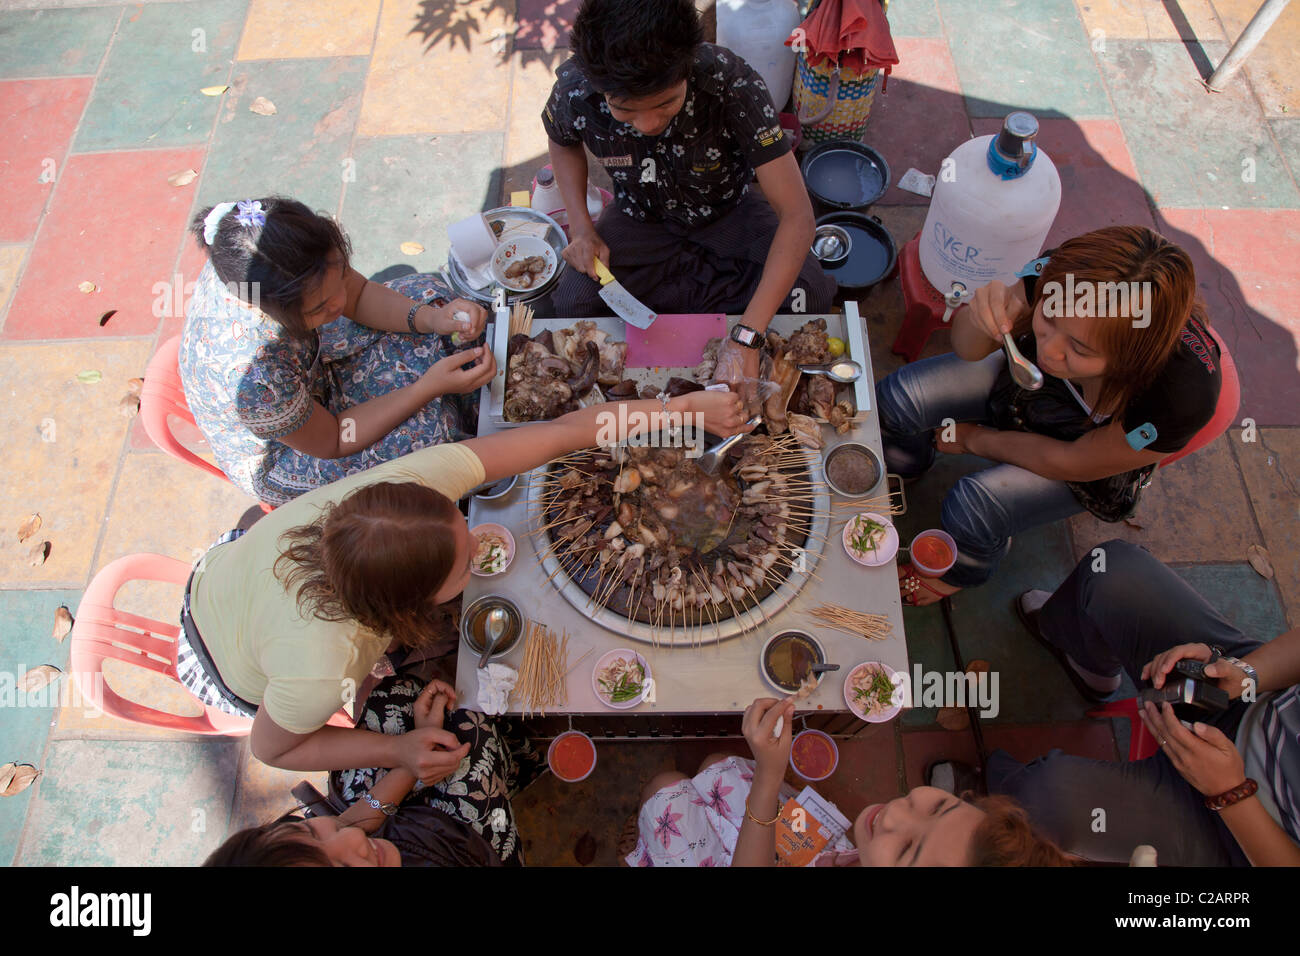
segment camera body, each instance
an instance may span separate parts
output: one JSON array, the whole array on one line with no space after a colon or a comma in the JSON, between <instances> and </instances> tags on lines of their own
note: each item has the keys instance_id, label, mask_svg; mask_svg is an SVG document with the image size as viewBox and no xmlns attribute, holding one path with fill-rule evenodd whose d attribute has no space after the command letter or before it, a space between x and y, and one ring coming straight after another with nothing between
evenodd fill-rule
<instances>
[{"instance_id":1,"label":"camera body","mask_svg":"<svg viewBox=\"0 0 1300 956\"><path fill-rule=\"evenodd\" d=\"M1138 693L1139 708L1151 701L1158 706L1165 701L1172 704L1175 715L1179 720L1191 722L1202 720L1227 709L1229 702L1228 694L1213 683L1186 676L1173 679L1167 679L1163 687L1158 689L1147 687Z\"/></svg>"}]
</instances>

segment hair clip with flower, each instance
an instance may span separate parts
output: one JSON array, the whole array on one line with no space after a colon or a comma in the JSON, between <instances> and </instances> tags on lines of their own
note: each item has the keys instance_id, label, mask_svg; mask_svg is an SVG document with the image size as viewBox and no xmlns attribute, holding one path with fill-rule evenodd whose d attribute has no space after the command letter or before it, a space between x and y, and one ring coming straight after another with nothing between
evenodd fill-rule
<instances>
[{"instance_id":1,"label":"hair clip with flower","mask_svg":"<svg viewBox=\"0 0 1300 956\"><path fill-rule=\"evenodd\" d=\"M245 227L260 227L265 225L266 216L260 201L251 201L241 201L237 203L237 210L236 222Z\"/></svg>"}]
</instances>

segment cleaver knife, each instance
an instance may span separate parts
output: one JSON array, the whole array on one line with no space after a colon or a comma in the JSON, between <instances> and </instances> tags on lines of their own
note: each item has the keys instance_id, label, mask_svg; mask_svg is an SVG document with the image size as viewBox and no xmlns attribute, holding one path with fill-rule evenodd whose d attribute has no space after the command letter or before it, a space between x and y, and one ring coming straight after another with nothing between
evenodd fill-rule
<instances>
[{"instance_id":1,"label":"cleaver knife","mask_svg":"<svg viewBox=\"0 0 1300 956\"><path fill-rule=\"evenodd\" d=\"M604 263L597 258L594 262L600 283L599 295L614 312L627 323L640 329L648 329L657 317L657 313L650 310L632 295L617 281Z\"/></svg>"}]
</instances>

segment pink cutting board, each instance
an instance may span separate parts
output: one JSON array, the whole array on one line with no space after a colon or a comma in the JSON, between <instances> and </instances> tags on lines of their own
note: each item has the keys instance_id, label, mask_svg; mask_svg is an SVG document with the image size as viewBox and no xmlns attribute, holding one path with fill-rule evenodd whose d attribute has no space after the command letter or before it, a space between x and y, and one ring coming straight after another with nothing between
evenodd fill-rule
<instances>
[{"instance_id":1,"label":"pink cutting board","mask_svg":"<svg viewBox=\"0 0 1300 956\"><path fill-rule=\"evenodd\" d=\"M626 327L628 350L625 365L629 368L687 367L698 365L708 340L726 336L727 326L725 314L659 314L649 329L642 330L630 325Z\"/></svg>"}]
</instances>

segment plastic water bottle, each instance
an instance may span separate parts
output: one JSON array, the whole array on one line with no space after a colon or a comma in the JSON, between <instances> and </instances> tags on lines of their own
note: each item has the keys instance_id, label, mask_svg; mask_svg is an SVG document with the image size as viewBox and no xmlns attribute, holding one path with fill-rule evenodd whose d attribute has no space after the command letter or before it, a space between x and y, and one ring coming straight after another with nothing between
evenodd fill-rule
<instances>
[{"instance_id":1,"label":"plastic water bottle","mask_svg":"<svg viewBox=\"0 0 1300 956\"><path fill-rule=\"evenodd\" d=\"M565 204L559 188L555 181L552 169L548 166L538 171L531 199L531 207L535 210L548 215L556 210L563 209Z\"/></svg>"},{"instance_id":2,"label":"plastic water bottle","mask_svg":"<svg viewBox=\"0 0 1300 956\"><path fill-rule=\"evenodd\" d=\"M1036 118L1024 111L1007 115L1001 133L974 138L958 146L944 162L937 177L919 246L920 265L928 281L944 296L959 294L968 300L976 289L994 280L1010 285L1018 281L1016 273L1038 256L1059 208L1061 193L1060 177L1052 161L1034 142L1039 130Z\"/></svg>"},{"instance_id":3,"label":"plastic water bottle","mask_svg":"<svg viewBox=\"0 0 1300 956\"><path fill-rule=\"evenodd\" d=\"M791 93L795 64L795 52L784 43L802 19L793 0L716 0L717 43L738 54L762 77L778 110L783 108Z\"/></svg>"}]
</instances>

